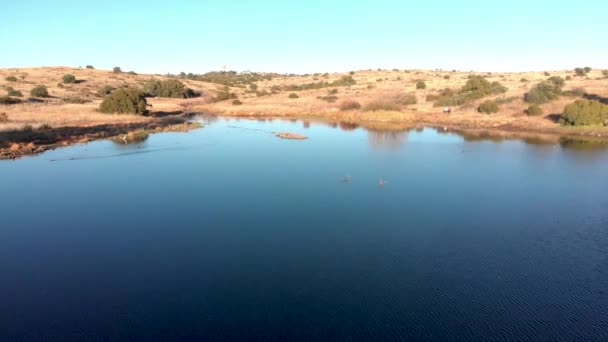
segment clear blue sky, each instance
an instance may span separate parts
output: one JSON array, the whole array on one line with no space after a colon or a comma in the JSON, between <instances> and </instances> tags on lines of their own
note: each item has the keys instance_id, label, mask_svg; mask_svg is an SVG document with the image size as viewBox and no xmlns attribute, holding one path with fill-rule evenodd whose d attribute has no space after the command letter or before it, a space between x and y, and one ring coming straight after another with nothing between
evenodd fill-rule
<instances>
[{"instance_id":1,"label":"clear blue sky","mask_svg":"<svg viewBox=\"0 0 608 342\"><path fill-rule=\"evenodd\" d=\"M105 69L120 66L125 70L156 73L201 72L218 69L223 64L234 70L270 71L298 73L353 70L375 68L434 68L488 71L517 71L563 69L579 66L608 68L608 44L606 44L608 0L565 1L553 0L467 1L442 0L412 1L317 0L287 1L270 0L196 1L133 1L129 0L79 1L56 0L52 1L14 0L2 2L0 13L0 68L51 65L82 66L89 64Z\"/></svg>"}]
</instances>

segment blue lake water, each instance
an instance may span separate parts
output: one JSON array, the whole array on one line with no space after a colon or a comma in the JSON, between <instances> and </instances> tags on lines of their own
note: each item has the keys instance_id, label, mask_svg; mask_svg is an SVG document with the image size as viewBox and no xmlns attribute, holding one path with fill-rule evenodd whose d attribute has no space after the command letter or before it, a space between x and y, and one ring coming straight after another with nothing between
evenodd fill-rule
<instances>
[{"instance_id":1,"label":"blue lake water","mask_svg":"<svg viewBox=\"0 0 608 342\"><path fill-rule=\"evenodd\" d=\"M328 125L283 121L216 120L193 132L154 135L141 144L123 146L105 140L51 151L38 156L0 162L0 341L29 341L300 340L521 341L608 341L608 149L579 150L557 145L532 145L519 141L467 141L457 134L441 134L431 129L403 132L371 132L361 129L345 130ZM273 131L289 131L306 134L310 139L302 142L274 138Z\"/></svg>"}]
</instances>

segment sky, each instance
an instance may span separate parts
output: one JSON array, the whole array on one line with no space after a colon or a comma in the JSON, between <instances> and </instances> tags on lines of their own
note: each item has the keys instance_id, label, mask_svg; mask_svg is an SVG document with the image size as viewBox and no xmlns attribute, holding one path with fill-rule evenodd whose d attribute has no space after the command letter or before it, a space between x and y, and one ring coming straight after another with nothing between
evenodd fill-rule
<instances>
[{"instance_id":1,"label":"sky","mask_svg":"<svg viewBox=\"0 0 608 342\"><path fill-rule=\"evenodd\" d=\"M444 0L411 1L383 0L312 0L292 1L264 0L200 1L134 0L72 1L0 0L0 68L43 66L79 66L92 65L99 69L110 69L115 66L143 73L202 73L220 69L225 65L229 70L289 73L338 72L368 69L431 69L489 71L524 71L570 69L578 67L608 68L608 47L606 43L608 0L552 0L466 1Z\"/></svg>"}]
</instances>

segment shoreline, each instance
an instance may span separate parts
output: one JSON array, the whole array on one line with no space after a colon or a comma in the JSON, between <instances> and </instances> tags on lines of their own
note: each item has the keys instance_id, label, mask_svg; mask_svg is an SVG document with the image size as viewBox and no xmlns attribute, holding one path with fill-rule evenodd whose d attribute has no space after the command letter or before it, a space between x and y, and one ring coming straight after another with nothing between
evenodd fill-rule
<instances>
[{"instance_id":1,"label":"shoreline","mask_svg":"<svg viewBox=\"0 0 608 342\"><path fill-rule=\"evenodd\" d=\"M204 111L184 113L175 116L162 118L153 118L149 121L118 124L109 124L94 126L57 127L46 130L33 130L0 132L0 160L15 159L30 155L35 155L58 148L107 139L120 141L122 136L142 132L147 135L168 132L186 132L203 126L198 122L189 120L190 117L209 115L227 119L266 120L299 120L305 123L324 123L339 126L346 130L361 128L373 131L401 131L426 128L433 128L440 132L455 133L472 140L511 140L532 141L537 143L558 144L562 139L587 140L608 145L608 127L586 128L547 127L539 128L529 128L507 125L487 124L493 121L491 119L484 125L476 125L466 121L450 120L428 121L422 120L415 114L408 114L400 112L390 113L380 113L388 119L381 120L370 118L361 115L355 120L353 115L347 115L340 121L335 115L313 114L286 114L282 115L264 114L216 114ZM401 117L409 115L409 120L399 120L391 119L391 114Z\"/></svg>"},{"instance_id":2,"label":"shoreline","mask_svg":"<svg viewBox=\"0 0 608 342\"><path fill-rule=\"evenodd\" d=\"M139 141L139 137L146 137L150 134L170 132L185 132L202 127L201 123L189 121L184 116L171 118L155 119L147 122L139 123L110 124L94 126L82 126L62 127L46 129L10 131L6 132L0 132L0 160L14 160L25 156L36 155L58 148L71 146L101 140L111 140L117 142L134 143ZM13 140L6 140L8 136L12 136Z\"/></svg>"}]
</instances>

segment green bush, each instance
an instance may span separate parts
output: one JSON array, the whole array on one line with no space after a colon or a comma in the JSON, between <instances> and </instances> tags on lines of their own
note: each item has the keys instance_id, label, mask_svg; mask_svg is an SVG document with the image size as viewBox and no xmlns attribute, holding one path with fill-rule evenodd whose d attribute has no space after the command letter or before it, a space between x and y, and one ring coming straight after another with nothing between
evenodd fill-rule
<instances>
[{"instance_id":1,"label":"green bush","mask_svg":"<svg viewBox=\"0 0 608 342\"><path fill-rule=\"evenodd\" d=\"M147 113L147 102L144 93L138 89L130 88L122 88L115 91L103 100L100 106L99 111L103 113L111 113L132 114L143 115Z\"/></svg>"},{"instance_id":2,"label":"green bush","mask_svg":"<svg viewBox=\"0 0 608 342\"><path fill-rule=\"evenodd\" d=\"M242 102L240 100L236 99L232 101L232 105L235 106L242 105Z\"/></svg>"},{"instance_id":3,"label":"green bush","mask_svg":"<svg viewBox=\"0 0 608 342\"><path fill-rule=\"evenodd\" d=\"M561 87L553 83L547 81L543 81L532 88L529 92L525 94L524 99L527 102L533 104L538 104L538 105L546 103L558 98L561 94Z\"/></svg>"},{"instance_id":4,"label":"green bush","mask_svg":"<svg viewBox=\"0 0 608 342\"><path fill-rule=\"evenodd\" d=\"M488 101L485 101L479 105L478 110L481 113L488 114L497 113L499 110L499 106L496 102L491 100L486 100Z\"/></svg>"},{"instance_id":5,"label":"green bush","mask_svg":"<svg viewBox=\"0 0 608 342\"><path fill-rule=\"evenodd\" d=\"M114 67L113 69L113 73L122 73L122 71L120 67Z\"/></svg>"},{"instance_id":6,"label":"green bush","mask_svg":"<svg viewBox=\"0 0 608 342\"><path fill-rule=\"evenodd\" d=\"M107 85L100 87L98 90L98 94L102 96L105 96L111 94L114 89L112 86Z\"/></svg>"},{"instance_id":7,"label":"green bush","mask_svg":"<svg viewBox=\"0 0 608 342\"><path fill-rule=\"evenodd\" d=\"M93 69L95 68L91 65L86 65L86 69Z\"/></svg>"},{"instance_id":8,"label":"green bush","mask_svg":"<svg viewBox=\"0 0 608 342\"><path fill-rule=\"evenodd\" d=\"M479 99L490 95L494 95L506 92L508 89L498 82L494 82L490 83L488 80L483 77L479 76L472 76L467 82L461 89L459 93L466 96L469 99Z\"/></svg>"},{"instance_id":9,"label":"green bush","mask_svg":"<svg viewBox=\"0 0 608 342\"><path fill-rule=\"evenodd\" d=\"M11 87L7 87L6 90L7 90L7 94L8 96L19 97L23 97L23 95L21 91L15 90L15 89Z\"/></svg>"},{"instance_id":10,"label":"green bush","mask_svg":"<svg viewBox=\"0 0 608 342\"><path fill-rule=\"evenodd\" d=\"M543 114L543 112L542 108L538 105L534 105L536 104L529 106L526 112L529 116L539 116Z\"/></svg>"},{"instance_id":11,"label":"green bush","mask_svg":"<svg viewBox=\"0 0 608 342\"><path fill-rule=\"evenodd\" d=\"M416 84L416 89L426 89L427 87L426 83L423 81L418 81Z\"/></svg>"},{"instance_id":12,"label":"green bush","mask_svg":"<svg viewBox=\"0 0 608 342\"><path fill-rule=\"evenodd\" d=\"M252 91L257 91L258 89L258 88L257 84L253 83L252 82L249 86L249 89Z\"/></svg>"},{"instance_id":13,"label":"green bush","mask_svg":"<svg viewBox=\"0 0 608 342\"><path fill-rule=\"evenodd\" d=\"M71 84L76 82L76 78L75 76L70 74L67 74L62 77L62 79L63 83L67 84Z\"/></svg>"},{"instance_id":14,"label":"green bush","mask_svg":"<svg viewBox=\"0 0 608 342\"><path fill-rule=\"evenodd\" d=\"M296 99L300 97L296 94L294 93L292 93L287 97L291 99Z\"/></svg>"},{"instance_id":15,"label":"green bush","mask_svg":"<svg viewBox=\"0 0 608 342\"><path fill-rule=\"evenodd\" d=\"M230 92L230 90L228 86L226 86L216 91L216 97L214 98L214 102L218 102L225 101L231 99L236 99L236 95L235 94Z\"/></svg>"},{"instance_id":16,"label":"green bush","mask_svg":"<svg viewBox=\"0 0 608 342\"><path fill-rule=\"evenodd\" d=\"M338 90L336 89L332 89L327 92L331 95L333 95L338 94Z\"/></svg>"},{"instance_id":17,"label":"green bush","mask_svg":"<svg viewBox=\"0 0 608 342\"><path fill-rule=\"evenodd\" d=\"M5 78L6 81L11 82L17 82L17 78L14 76L9 76Z\"/></svg>"},{"instance_id":18,"label":"green bush","mask_svg":"<svg viewBox=\"0 0 608 342\"><path fill-rule=\"evenodd\" d=\"M174 79L162 81L158 80L150 80L145 83L143 87L143 90L146 96L152 97L171 98L184 98L195 97L196 93L188 88L185 87L184 84L179 81Z\"/></svg>"},{"instance_id":19,"label":"green bush","mask_svg":"<svg viewBox=\"0 0 608 342\"><path fill-rule=\"evenodd\" d=\"M578 100L571 104L566 106L560 120L560 123L565 126L578 126L601 125L606 125L608 122L608 106L594 100Z\"/></svg>"},{"instance_id":20,"label":"green bush","mask_svg":"<svg viewBox=\"0 0 608 342\"><path fill-rule=\"evenodd\" d=\"M3 105L9 105L18 104L22 102L20 99L10 98L12 97L6 96L0 96L0 104Z\"/></svg>"},{"instance_id":21,"label":"green bush","mask_svg":"<svg viewBox=\"0 0 608 342\"><path fill-rule=\"evenodd\" d=\"M440 107L447 106L460 106L472 100L480 99L488 96L501 94L506 92L508 90L505 86L498 82L489 82L484 77L475 75L469 75L467 83L457 92L450 89L446 89L442 91L437 95L427 97L427 101L435 101L434 106Z\"/></svg>"},{"instance_id":22,"label":"green bush","mask_svg":"<svg viewBox=\"0 0 608 342\"><path fill-rule=\"evenodd\" d=\"M361 105L359 102L352 100L346 100L341 103L339 107L341 111L357 110L361 109Z\"/></svg>"},{"instance_id":23,"label":"green bush","mask_svg":"<svg viewBox=\"0 0 608 342\"><path fill-rule=\"evenodd\" d=\"M36 97L49 97L49 95L47 87L43 85L41 85L34 87L30 92L31 96Z\"/></svg>"},{"instance_id":24,"label":"green bush","mask_svg":"<svg viewBox=\"0 0 608 342\"><path fill-rule=\"evenodd\" d=\"M558 76L553 76L549 78L548 77L547 81L555 85L555 86L562 87L565 85L565 81L562 77Z\"/></svg>"},{"instance_id":25,"label":"green bush","mask_svg":"<svg viewBox=\"0 0 608 342\"><path fill-rule=\"evenodd\" d=\"M592 68L588 67L585 67L584 69L585 73L587 73L591 72Z\"/></svg>"},{"instance_id":26,"label":"green bush","mask_svg":"<svg viewBox=\"0 0 608 342\"><path fill-rule=\"evenodd\" d=\"M588 71L585 70L588 68L575 68L575 70L574 71L576 76L582 77L587 75Z\"/></svg>"}]
</instances>

